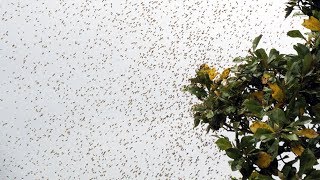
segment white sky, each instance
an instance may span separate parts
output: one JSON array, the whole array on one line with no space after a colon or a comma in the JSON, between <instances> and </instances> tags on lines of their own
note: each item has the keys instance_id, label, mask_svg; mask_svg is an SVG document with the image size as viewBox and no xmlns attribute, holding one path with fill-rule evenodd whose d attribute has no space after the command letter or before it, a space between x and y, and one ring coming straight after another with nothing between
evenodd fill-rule
<instances>
[{"instance_id":1,"label":"white sky","mask_svg":"<svg viewBox=\"0 0 320 180\"><path fill-rule=\"evenodd\" d=\"M300 27L302 20L298 18L284 19L284 1L274 0L232 0L218 1L210 0L158 1L108 0L87 1L82 0L38 1L0 0L0 179L172 179L229 179L231 172L227 157L217 150L211 133L207 135L200 128L192 129L193 125L190 108L195 99L188 94L181 92L182 86L188 84L188 79L194 75L194 70L202 63L214 64L218 67L229 66L234 57L246 55L254 37L264 34L259 47L276 48L283 53L292 52L292 45L299 40L287 38L285 33L293 27Z\"/></svg>"}]
</instances>

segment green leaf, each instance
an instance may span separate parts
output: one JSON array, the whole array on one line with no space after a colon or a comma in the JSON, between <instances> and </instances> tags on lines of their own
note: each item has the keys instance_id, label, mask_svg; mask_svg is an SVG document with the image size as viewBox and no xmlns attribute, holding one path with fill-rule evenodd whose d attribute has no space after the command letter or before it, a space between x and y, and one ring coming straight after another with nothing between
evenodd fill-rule
<instances>
[{"instance_id":1,"label":"green leaf","mask_svg":"<svg viewBox=\"0 0 320 180\"><path fill-rule=\"evenodd\" d=\"M287 35L290 37L295 38L301 38L305 40L304 36L303 36L299 30L292 30L288 32L287 31Z\"/></svg>"},{"instance_id":2,"label":"green leaf","mask_svg":"<svg viewBox=\"0 0 320 180\"><path fill-rule=\"evenodd\" d=\"M313 11L313 16L317 18L318 19L320 19L320 11L319 10L317 11ZM316 2L315 0L314 2Z\"/></svg>"},{"instance_id":3,"label":"green leaf","mask_svg":"<svg viewBox=\"0 0 320 180\"><path fill-rule=\"evenodd\" d=\"M261 38L262 38L262 35L260 35L253 40L253 43L252 48L254 52L259 43Z\"/></svg>"},{"instance_id":4,"label":"green leaf","mask_svg":"<svg viewBox=\"0 0 320 180\"><path fill-rule=\"evenodd\" d=\"M302 72L305 76L311 69L313 64L313 59L311 53L309 53L305 55L303 62Z\"/></svg>"},{"instance_id":5,"label":"green leaf","mask_svg":"<svg viewBox=\"0 0 320 180\"><path fill-rule=\"evenodd\" d=\"M300 77L301 63L297 62L293 62L291 65L288 61L288 70L285 76L285 81L289 89L292 85L293 87L298 83L296 83L298 78Z\"/></svg>"},{"instance_id":6,"label":"green leaf","mask_svg":"<svg viewBox=\"0 0 320 180\"><path fill-rule=\"evenodd\" d=\"M236 110L236 107L232 106L228 106L225 110L227 114L228 114L236 112L237 108Z\"/></svg>"},{"instance_id":7,"label":"green leaf","mask_svg":"<svg viewBox=\"0 0 320 180\"><path fill-rule=\"evenodd\" d=\"M200 124L201 118L199 116L195 116L197 117L194 117L194 128L198 126Z\"/></svg>"},{"instance_id":8,"label":"green leaf","mask_svg":"<svg viewBox=\"0 0 320 180\"><path fill-rule=\"evenodd\" d=\"M233 62L240 63L245 61L246 59L242 57L237 57L233 59Z\"/></svg>"},{"instance_id":9,"label":"green leaf","mask_svg":"<svg viewBox=\"0 0 320 180\"><path fill-rule=\"evenodd\" d=\"M320 123L320 103L317 104L313 106L312 107L312 114L313 112L315 117L316 118L312 119L312 123L316 124L319 123Z\"/></svg>"},{"instance_id":10,"label":"green leaf","mask_svg":"<svg viewBox=\"0 0 320 180\"><path fill-rule=\"evenodd\" d=\"M245 164L245 159L243 158L238 159L233 161L229 161L229 163L231 167L232 171L236 171L241 169L243 164L244 162Z\"/></svg>"},{"instance_id":11,"label":"green leaf","mask_svg":"<svg viewBox=\"0 0 320 180\"><path fill-rule=\"evenodd\" d=\"M281 136L281 137L291 141L295 141L299 140L298 136L295 134L286 134L282 133Z\"/></svg>"},{"instance_id":12,"label":"green leaf","mask_svg":"<svg viewBox=\"0 0 320 180\"><path fill-rule=\"evenodd\" d=\"M296 178L295 179L296 171L297 171L295 167L292 166L292 164L294 164L297 160L298 159L291 161L285 164L281 171L286 178L291 180L291 179L295 180Z\"/></svg>"},{"instance_id":13,"label":"green leaf","mask_svg":"<svg viewBox=\"0 0 320 180\"><path fill-rule=\"evenodd\" d=\"M253 166L252 162L248 161L246 161L242 164L242 168L238 171L240 171L242 175L242 179L248 179L252 173L255 168Z\"/></svg>"},{"instance_id":14,"label":"green leaf","mask_svg":"<svg viewBox=\"0 0 320 180\"><path fill-rule=\"evenodd\" d=\"M242 137L240 145L241 149L250 147L254 147L255 143L255 140L253 136L245 136L243 137Z\"/></svg>"},{"instance_id":15,"label":"green leaf","mask_svg":"<svg viewBox=\"0 0 320 180\"><path fill-rule=\"evenodd\" d=\"M294 77L299 77L301 73L300 72L301 67L301 63L297 61L294 60L292 60L296 62L293 62L293 63L289 65L289 62L288 64L288 68L290 69L288 69L292 75L296 76Z\"/></svg>"},{"instance_id":16,"label":"green leaf","mask_svg":"<svg viewBox=\"0 0 320 180\"><path fill-rule=\"evenodd\" d=\"M262 117L263 108L259 102L253 99L246 99L243 103L244 106L247 111L252 113L258 117Z\"/></svg>"},{"instance_id":17,"label":"green leaf","mask_svg":"<svg viewBox=\"0 0 320 180\"><path fill-rule=\"evenodd\" d=\"M259 49L258 49L254 52L258 58L262 59L263 60L267 60L268 59L268 55L267 55L265 50L261 48Z\"/></svg>"},{"instance_id":18,"label":"green leaf","mask_svg":"<svg viewBox=\"0 0 320 180\"><path fill-rule=\"evenodd\" d=\"M270 140L274 138L274 136L273 132L267 129L260 128L254 133L254 137L258 139L260 139L260 140L265 142Z\"/></svg>"},{"instance_id":19,"label":"green leaf","mask_svg":"<svg viewBox=\"0 0 320 180\"><path fill-rule=\"evenodd\" d=\"M287 6L285 10L286 11L285 18L286 18L290 15L293 10L293 6Z\"/></svg>"},{"instance_id":20,"label":"green leaf","mask_svg":"<svg viewBox=\"0 0 320 180\"><path fill-rule=\"evenodd\" d=\"M204 111L207 110L207 107L202 104L197 104L193 106L192 109L194 112L200 111ZM202 115L198 114L196 115L200 116Z\"/></svg>"},{"instance_id":21,"label":"green leaf","mask_svg":"<svg viewBox=\"0 0 320 180\"><path fill-rule=\"evenodd\" d=\"M297 52L299 57L304 58L306 54L307 54L311 51L308 50L310 49L305 46L305 45L298 43L298 44L293 46L294 48Z\"/></svg>"},{"instance_id":22,"label":"green leaf","mask_svg":"<svg viewBox=\"0 0 320 180\"><path fill-rule=\"evenodd\" d=\"M240 122L233 122L232 124L234 129L238 129L238 128L240 124Z\"/></svg>"},{"instance_id":23,"label":"green leaf","mask_svg":"<svg viewBox=\"0 0 320 180\"><path fill-rule=\"evenodd\" d=\"M209 133L211 128L211 125L209 124L206 129L206 133Z\"/></svg>"},{"instance_id":24,"label":"green leaf","mask_svg":"<svg viewBox=\"0 0 320 180\"><path fill-rule=\"evenodd\" d=\"M219 138L216 142L216 143L220 150L226 150L232 147L232 145L228 138L224 137L223 138Z\"/></svg>"},{"instance_id":25,"label":"green leaf","mask_svg":"<svg viewBox=\"0 0 320 180\"><path fill-rule=\"evenodd\" d=\"M305 180L314 180L319 179L320 175L320 170L315 170L313 171L308 175L303 179Z\"/></svg>"},{"instance_id":26,"label":"green leaf","mask_svg":"<svg viewBox=\"0 0 320 180\"><path fill-rule=\"evenodd\" d=\"M311 150L309 149L305 149L300 158L300 166L299 171L298 173L300 177L308 170L312 169L313 165L317 162L317 160L315 156Z\"/></svg>"},{"instance_id":27,"label":"green leaf","mask_svg":"<svg viewBox=\"0 0 320 180\"><path fill-rule=\"evenodd\" d=\"M262 174L258 175L257 180L268 180L272 179L272 176L262 175L260 175Z\"/></svg>"},{"instance_id":28,"label":"green leaf","mask_svg":"<svg viewBox=\"0 0 320 180\"><path fill-rule=\"evenodd\" d=\"M187 91L192 94L196 96L197 98L201 100L202 99L207 96L207 93L203 88L191 85L190 86L186 86L185 89L185 91Z\"/></svg>"},{"instance_id":29,"label":"green leaf","mask_svg":"<svg viewBox=\"0 0 320 180\"><path fill-rule=\"evenodd\" d=\"M266 69L268 66L268 55L267 55L265 50L261 48L259 49L258 49L254 52L256 56L260 59L261 59L262 66L263 65Z\"/></svg>"},{"instance_id":30,"label":"green leaf","mask_svg":"<svg viewBox=\"0 0 320 180\"><path fill-rule=\"evenodd\" d=\"M290 123L286 118L284 111L278 108L276 108L268 112L267 113L268 118L269 116L270 121L280 126L281 128L284 124L289 123Z\"/></svg>"},{"instance_id":31,"label":"green leaf","mask_svg":"<svg viewBox=\"0 0 320 180\"><path fill-rule=\"evenodd\" d=\"M288 98L291 99L288 105L287 109L286 114L288 117L288 119L295 119L298 115L299 117L299 121L301 121L301 118L303 114L303 111L307 105L306 102L305 98L302 96L295 98ZM300 86L296 89L298 90L298 89ZM294 95L293 92L292 95ZM292 125L291 127L293 127Z\"/></svg>"},{"instance_id":32,"label":"green leaf","mask_svg":"<svg viewBox=\"0 0 320 180\"><path fill-rule=\"evenodd\" d=\"M228 156L229 157L236 160L242 157L242 154L239 149L234 148L230 148L226 150L226 153Z\"/></svg>"},{"instance_id":33,"label":"green leaf","mask_svg":"<svg viewBox=\"0 0 320 180\"><path fill-rule=\"evenodd\" d=\"M273 61L279 57L279 51L275 50L277 49L272 48L269 53L268 63L269 63Z\"/></svg>"},{"instance_id":34,"label":"green leaf","mask_svg":"<svg viewBox=\"0 0 320 180\"><path fill-rule=\"evenodd\" d=\"M211 118L215 115L214 114L212 110L208 110L206 113L206 118L210 119Z\"/></svg>"},{"instance_id":35,"label":"green leaf","mask_svg":"<svg viewBox=\"0 0 320 180\"><path fill-rule=\"evenodd\" d=\"M256 172L253 172L251 176L250 175L249 180L269 180L274 179L270 176L268 176L260 174Z\"/></svg>"},{"instance_id":36,"label":"green leaf","mask_svg":"<svg viewBox=\"0 0 320 180\"><path fill-rule=\"evenodd\" d=\"M312 121L310 117L306 116L301 116L297 121L293 122L288 126L290 127L294 127L304 125L311 122Z\"/></svg>"},{"instance_id":37,"label":"green leaf","mask_svg":"<svg viewBox=\"0 0 320 180\"><path fill-rule=\"evenodd\" d=\"M270 154L272 154L272 160L274 160L277 156L278 155L279 141L278 139L275 139L271 146L269 148L267 152Z\"/></svg>"}]
</instances>

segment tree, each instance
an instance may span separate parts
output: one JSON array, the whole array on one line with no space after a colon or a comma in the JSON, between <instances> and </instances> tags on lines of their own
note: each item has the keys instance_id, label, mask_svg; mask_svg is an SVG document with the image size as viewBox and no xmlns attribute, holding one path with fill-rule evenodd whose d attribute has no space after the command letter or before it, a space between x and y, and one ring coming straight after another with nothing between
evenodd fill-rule
<instances>
[{"instance_id":1,"label":"tree","mask_svg":"<svg viewBox=\"0 0 320 180\"><path fill-rule=\"evenodd\" d=\"M194 128L201 124L207 124L207 132L222 129L233 132L236 136L233 142L226 137L220 136L216 143L219 148L224 151L233 160L229 161L232 170L241 172L243 179L269 179L276 175L282 179L314 179L320 177L320 171L314 168L320 156L319 139L320 121L320 5L318 0L291 0L287 3L286 18L290 15L293 10L310 17L301 24L310 31L306 37L298 30L289 31L287 35L293 38L301 38L306 42L303 44L299 43L293 46L297 54L282 54L274 48L267 53L264 48L257 48L262 35L255 38L249 53L246 57L238 57L233 60L238 64L219 73L217 69L206 64L201 65L196 71L196 76L190 79L190 84L183 88L197 97L200 101L192 107L194 118ZM299 168L294 167L299 162Z\"/></svg>"}]
</instances>

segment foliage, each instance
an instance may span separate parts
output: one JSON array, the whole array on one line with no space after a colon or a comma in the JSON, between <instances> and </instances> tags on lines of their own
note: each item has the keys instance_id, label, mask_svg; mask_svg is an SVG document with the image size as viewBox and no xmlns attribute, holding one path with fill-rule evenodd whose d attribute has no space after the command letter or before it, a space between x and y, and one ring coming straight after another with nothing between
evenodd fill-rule
<instances>
[{"instance_id":1,"label":"foliage","mask_svg":"<svg viewBox=\"0 0 320 180\"><path fill-rule=\"evenodd\" d=\"M289 2L287 4L286 10L285 8L286 13L285 17L287 18L292 12L295 8L299 9L302 13L306 15L311 16L315 13L313 12L316 11L320 9L320 1L318 0L289 0Z\"/></svg>"},{"instance_id":2,"label":"foliage","mask_svg":"<svg viewBox=\"0 0 320 180\"><path fill-rule=\"evenodd\" d=\"M274 48L267 52L264 48L257 48L262 35L255 38L248 56L234 58L237 65L226 69L221 74L214 68L206 64L201 65L196 71L196 75L184 89L199 98L199 103L192 107L194 118L194 128L201 124L207 124L207 132L222 129L233 132L235 136L234 143L222 135L216 142L217 146L227 154L233 160L229 162L232 170L241 172L243 179L272 179L272 176L277 176L282 179L312 179L319 178L320 171L314 168L320 156L319 140L320 122L320 23L319 1L311 0L289 0L285 15L288 16L296 6L303 14L308 15L310 19L305 19L302 25L311 31L305 36L298 30L289 31L287 35L293 38L300 38L304 40L304 44L299 43L293 46L297 54L282 54ZM292 153L293 159L286 154Z\"/></svg>"}]
</instances>

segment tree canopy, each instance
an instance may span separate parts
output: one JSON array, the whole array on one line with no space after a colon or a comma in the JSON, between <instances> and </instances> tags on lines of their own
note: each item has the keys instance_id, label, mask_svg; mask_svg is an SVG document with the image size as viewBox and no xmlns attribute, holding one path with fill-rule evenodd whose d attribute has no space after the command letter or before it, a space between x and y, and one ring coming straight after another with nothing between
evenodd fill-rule
<instances>
[{"instance_id":1,"label":"tree canopy","mask_svg":"<svg viewBox=\"0 0 320 180\"><path fill-rule=\"evenodd\" d=\"M293 13L300 15L305 21L301 24L310 31L304 35L298 30L291 30L286 34L293 38L301 38L304 42L293 45L296 54L283 54L275 49L268 51L258 46L262 34L253 40L252 47L246 57L238 57L233 60L237 65L225 69L221 72L207 64L202 64L196 71L196 76L190 79L190 84L185 86L184 90L199 98L199 103L193 105L192 110L194 118L194 128L201 124L207 124L207 132L222 129L233 132L235 136L234 140L220 135L216 143L219 148L224 151L231 160L229 163L233 171L240 171L243 179L270 179L274 176L284 179L314 179L320 177L320 171L314 168L320 156L319 132L320 128L320 44L320 1L314 0L290 0L287 4L285 17L289 17Z\"/></svg>"}]
</instances>

